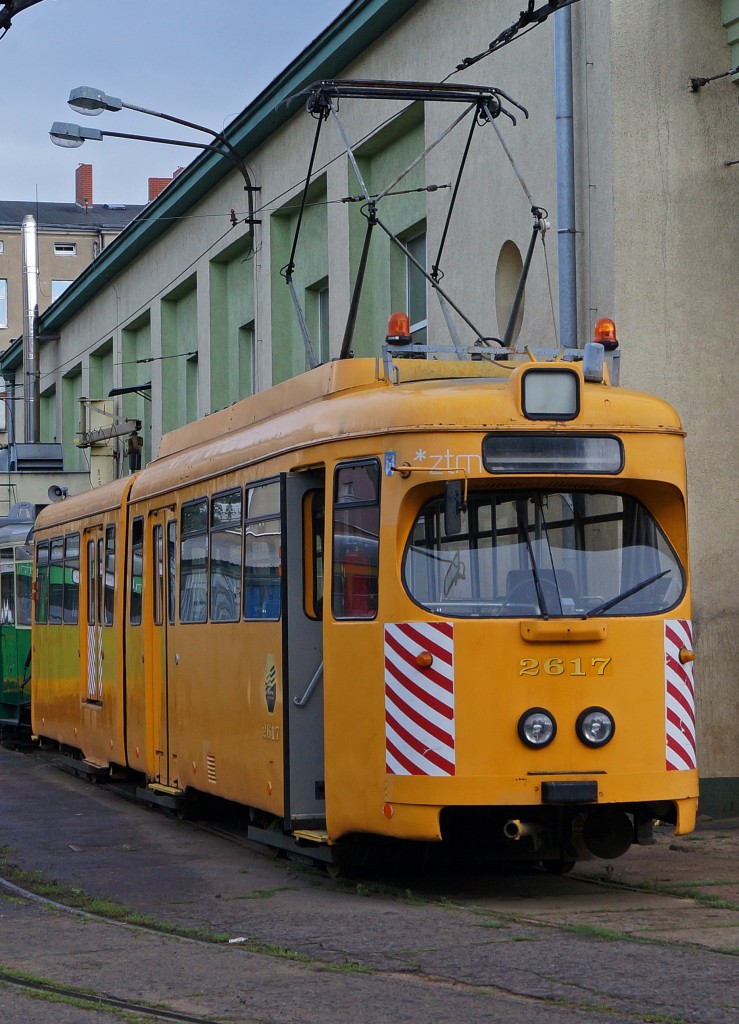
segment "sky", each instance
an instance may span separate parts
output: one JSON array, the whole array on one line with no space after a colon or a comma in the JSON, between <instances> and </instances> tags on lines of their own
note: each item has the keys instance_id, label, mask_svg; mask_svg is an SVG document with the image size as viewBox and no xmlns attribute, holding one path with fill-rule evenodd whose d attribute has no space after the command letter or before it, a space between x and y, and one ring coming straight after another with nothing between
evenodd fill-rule
<instances>
[{"instance_id":1,"label":"sky","mask_svg":"<svg viewBox=\"0 0 739 1024\"><path fill-rule=\"evenodd\" d=\"M46 0L16 15L0 44L0 122L1 130L0 195L4 200L74 202L74 173L80 162L92 163L94 203L146 203L148 177L166 177L198 155L195 150L110 138L72 150L53 146L47 134L53 121L67 121L105 130L180 138L198 138L165 121L125 110L89 118L74 112L66 105L71 88L89 85L127 102L221 130L313 40L349 4L349 0Z\"/></svg>"}]
</instances>

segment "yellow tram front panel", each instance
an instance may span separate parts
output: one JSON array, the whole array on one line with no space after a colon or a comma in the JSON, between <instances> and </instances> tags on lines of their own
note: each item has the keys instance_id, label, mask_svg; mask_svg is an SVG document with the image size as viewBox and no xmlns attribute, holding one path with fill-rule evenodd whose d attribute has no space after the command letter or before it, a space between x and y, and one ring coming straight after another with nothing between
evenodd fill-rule
<instances>
[{"instance_id":1,"label":"yellow tram front panel","mask_svg":"<svg viewBox=\"0 0 739 1024\"><path fill-rule=\"evenodd\" d=\"M588 782L582 790L585 805L662 808L675 816L677 832L690 832L696 819L698 776L695 764L695 726L682 431L672 409L656 402L658 421L641 428L632 423L618 433L624 457L618 473L569 476L493 476L484 472L481 455L484 434L436 432L409 437L388 435L375 458L384 460L376 617L371 621L338 621L326 630L326 778L328 831L334 838L355 831L434 841L442 836L440 813L447 807L512 808L555 808L559 793L580 792L560 785ZM599 613L600 595L573 615L566 601L550 616L524 604L501 609L502 598L465 615L450 598L442 608L408 591L408 543L422 509L440 498L446 480L462 478L466 502L478 496L503 508L504 498L557 492L590 495L589 530L615 535L626 529L627 511L650 540L634 547L634 557L656 565L654 592L662 576L672 589L653 613L626 614L623 596ZM518 725L526 711L546 710L555 722L556 735L540 750L522 743ZM588 746L578 732L578 719L592 710L610 716L613 735L605 745ZM592 586L597 594L599 559L607 577L617 556L591 538ZM472 561L455 569L454 554L444 555L442 544L432 557L444 563L445 586L453 593L455 572L470 576ZM634 565L636 603L652 570ZM516 552L522 566L507 575L527 574L530 555L522 542ZM544 539L537 539L539 558L551 557ZM648 409L643 396L634 396L634 409ZM658 533L661 554L649 546ZM586 435L592 424L571 430ZM606 509L623 506L618 516Z\"/></svg>"}]
</instances>

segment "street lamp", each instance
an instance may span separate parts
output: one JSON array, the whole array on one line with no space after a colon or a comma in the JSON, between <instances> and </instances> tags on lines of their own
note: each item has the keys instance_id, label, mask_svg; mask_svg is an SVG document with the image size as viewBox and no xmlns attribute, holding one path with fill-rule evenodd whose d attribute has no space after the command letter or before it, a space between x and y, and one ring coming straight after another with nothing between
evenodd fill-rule
<instances>
[{"instance_id":1,"label":"street lamp","mask_svg":"<svg viewBox=\"0 0 739 1024\"><path fill-rule=\"evenodd\" d=\"M168 114L128 103L116 97L109 96L101 90L92 87L82 86L71 90L68 105L77 112L89 116L96 116L105 111L115 112L125 108L169 121L211 136L215 143L208 144L84 128L80 126L61 122L55 122L50 133L53 144L68 148L80 146L87 140L101 141L106 136L125 138L210 150L225 156L242 175L248 200L248 214L247 223L252 227L256 222L254 216L254 185L243 160L229 140L222 134L202 125Z\"/></svg>"}]
</instances>

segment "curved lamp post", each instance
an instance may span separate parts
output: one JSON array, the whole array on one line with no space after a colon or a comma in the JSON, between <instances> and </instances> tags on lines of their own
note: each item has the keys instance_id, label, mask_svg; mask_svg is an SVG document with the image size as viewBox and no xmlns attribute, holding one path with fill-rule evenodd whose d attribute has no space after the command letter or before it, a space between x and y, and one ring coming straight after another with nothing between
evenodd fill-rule
<instances>
[{"instance_id":1,"label":"curved lamp post","mask_svg":"<svg viewBox=\"0 0 739 1024\"><path fill-rule=\"evenodd\" d=\"M51 141L58 146L69 148L78 147L88 140L101 141L106 136L130 139L209 150L225 156L243 177L248 201L248 214L247 223L252 227L256 222L254 216L254 192L256 187L253 183L243 160L233 145L223 134L201 125L178 117L125 102L116 97L109 96L100 90L92 87L83 86L72 89L67 103L74 111L89 116L95 116L105 111L115 112L125 108L169 121L211 136L214 142L210 144L93 129L62 122L55 122L50 132Z\"/></svg>"}]
</instances>

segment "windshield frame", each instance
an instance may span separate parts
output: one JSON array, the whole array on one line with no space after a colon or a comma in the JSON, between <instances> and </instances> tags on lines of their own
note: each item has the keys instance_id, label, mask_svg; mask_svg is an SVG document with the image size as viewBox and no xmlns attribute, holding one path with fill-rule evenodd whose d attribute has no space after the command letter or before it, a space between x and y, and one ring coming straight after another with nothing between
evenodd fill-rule
<instances>
[{"instance_id":1,"label":"windshield frame","mask_svg":"<svg viewBox=\"0 0 739 1024\"><path fill-rule=\"evenodd\" d=\"M455 619L610 618L663 616L683 601L688 585L686 568L661 525L648 506L626 490L587 488L564 481L559 489L553 480L550 485L499 489L479 486L469 491L463 530L449 537L442 530L444 495L434 494L421 504L406 537L401 562L401 583L410 600L427 613ZM618 542L604 547L592 547L584 539L573 546L560 543L567 530L576 531L575 501L593 504L614 499L612 510L596 515L592 509L582 521L588 527L597 522L615 529ZM530 525L520 520L521 503L538 503L542 511L554 499L565 503L571 498L572 521L552 519L532 539ZM484 548L478 543L482 534L471 526L474 506L477 517L483 507L497 511L508 505L512 523L503 532L497 524L485 536L494 541ZM472 577L490 575L488 593L478 581L476 594L454 600L448 596L454 584L466 579L467 567ZM512 576L527 577L529 593L526 600L511 601L510 592ZM499 549L507 559L515 558L518 569L496 569L483 562L488 556L494 563ZM604 589L588 595L586 583L595 576ZM629 542L623 532L636 524L643 532ZM500 542L505 533L516 535L516 541L508 551ZM429 581L414 586L414 576L437 577L434 590ZM425 529L429 544L413 544L419 529ZM571 571L573 560L585 564L582 573L576 572L579 588ZM428 568L435 561L446 563L446 575ZM500 583L502 573L507 573L506 592L492 582L494 577ZM419 557L417 566L410 565L415 551ZM428 597L420 592L428 585Z\"/></svg>"}]
</instances>

